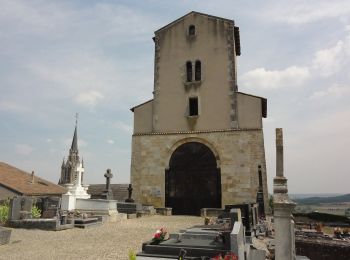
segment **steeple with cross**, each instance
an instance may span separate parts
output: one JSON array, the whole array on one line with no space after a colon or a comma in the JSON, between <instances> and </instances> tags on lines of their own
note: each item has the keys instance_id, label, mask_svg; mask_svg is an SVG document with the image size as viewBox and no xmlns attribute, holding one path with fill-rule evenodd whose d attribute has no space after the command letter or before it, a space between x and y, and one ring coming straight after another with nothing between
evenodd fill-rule
<instances>
[{"instance_id":1,"label":"steeple with cross","mask_svg":"<svg viewBox=\"0 0 350 260\"><path fill-rule=\"evenodd\" d=\"M80 164L79 152L78 147L78 136L77 132L78 118L78 113L76 113L75 118L75 128L71 145L69 152L69 154L66 162L63 162L61 169L61 177L58 184L62 185L67 184L74 184L77 180L76 172L77 168Z\"/></svg>"}]
</instances>

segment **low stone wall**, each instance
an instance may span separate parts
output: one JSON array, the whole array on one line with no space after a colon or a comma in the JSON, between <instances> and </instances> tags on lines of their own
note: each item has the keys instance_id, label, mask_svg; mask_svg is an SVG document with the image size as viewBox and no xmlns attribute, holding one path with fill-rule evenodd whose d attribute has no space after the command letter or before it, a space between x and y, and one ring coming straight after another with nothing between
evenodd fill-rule
<instances>
[{"instance_id":1,"label":"low stone wall","mask_svg":"<svg viewBox=\"0 0 350 260\"><path fill-rule=\"evenodd\" d=\"M74 227L74 221L69 221L65 224L63 225L62 226L58 220L53 218L54 219L32 219L14 220L10 220L9 222L9 226L15 228L33 229L50 230L56 231L61 230L72 228Z\"/></svg>"},{"instance_id":2,"label":"low stone wall","mask_svg":"<svg viewBox=\"0 0 350 260\"><path fill-rule=\"evenodd\" d=\"M171 216L172 214L172 208L166 207L164 208L155 208L157 214L163 215L166 216Z\"/></svg>"},{"instance_id":3,"label":"low stone wall","mask_svg":"<svg viewBox=\"0 0 350 260\"><path fill-rule=\"evenodd\" d=\"M220 208L202 208L201 211L201 217L217 217L223 213L224 213L224 210Z\"/></svg>"},{"instance_id":4,"label":"low stone wall","mask_svg":"<svg viewBox=\"0 0 350 260\"><path fill-rule=\"evenodd\" d=\"M296 251L297 255L303 255L308 257L312 260L349 260L350 252L350 243L347 241L336 241L328 240L312 239L296 238Z\"/></svg>"}]
</instances>

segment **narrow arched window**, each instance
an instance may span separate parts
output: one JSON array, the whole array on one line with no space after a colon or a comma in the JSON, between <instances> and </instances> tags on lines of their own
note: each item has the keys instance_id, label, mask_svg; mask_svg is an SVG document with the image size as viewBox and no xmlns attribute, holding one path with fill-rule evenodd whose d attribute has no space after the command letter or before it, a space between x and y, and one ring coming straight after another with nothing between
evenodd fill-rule
<instances>
[{"instance_id":1,"label":"narrow arched window","mask_svg":"<svg viewBox=\"0 0 350 260\"><path fill-rule=\"evenodd\" d=\"M201 61L197 60L195 63L195 81L201 81Z\"/></svg>"},{"instance_id":2,"label":"narrow arched window","mask_svg":"<svg viewBox=\"0 0 350 260\"><path fill-rule=\"evenodd\" d=\"M195 26L194 25L190 25L188 31L189 36L195 36L196 32Z\"/></svg>"},{"instance_id":3,"label":"narrow arched window","mask_svg":"<svg viewBox=\"0 0 350 260\"><path fill-rule=\"evenodd\" d=\"M186 68L187 78L186 76L187 82L192 82L192 63L191 61L187 61L186 64Z\"/></svg>"}]
</instances>

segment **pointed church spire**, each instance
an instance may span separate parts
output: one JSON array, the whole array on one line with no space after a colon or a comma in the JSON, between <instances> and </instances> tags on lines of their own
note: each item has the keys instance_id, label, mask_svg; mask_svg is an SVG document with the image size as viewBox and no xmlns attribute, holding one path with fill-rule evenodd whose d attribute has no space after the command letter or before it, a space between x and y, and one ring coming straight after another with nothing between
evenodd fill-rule
<instances>
[{"instance_id":1,"label":"pointed church spire","mask_svg":"<svg viewBox=\"0 0 350 260\"><path fill-rule=\"evenodd\" d=\"M72 142L71 149L73 151L78 151L78 142L77 131L77 127L78 113L76 113L76 121L74 134Z\"/></svg>"},{"instance_id":2,"label":"pointed church spire","mask_svg":"<svg viewBox=\"0 0 350 260\"><path fill-rule=\"evenodd\" d=\"M61 170L61 177L59 181L60 186L61 185L70 184L74 184L74 183L76 179L76 174L77 168L81 165L79 157L78 144L77 126L78 120L78 113L76 113L75 127L74 134L71 146L67 160L63 159Z\"/></svg>"}]
</instances>

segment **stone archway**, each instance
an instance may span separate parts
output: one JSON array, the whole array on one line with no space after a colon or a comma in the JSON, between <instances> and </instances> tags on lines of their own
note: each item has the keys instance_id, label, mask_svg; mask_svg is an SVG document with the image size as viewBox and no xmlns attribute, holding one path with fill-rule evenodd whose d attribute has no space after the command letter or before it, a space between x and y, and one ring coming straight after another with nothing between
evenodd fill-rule
<instances>
[{"instance_id":1,"label":"stone archway","mask_svg":"<svg viewBox=\"0 0 350 260\"><path fill-rule=\"evenodd\" d=\"M165 172L165 206L173 208L173 214L178 215L200 215L200 208L221 208L221 181L220 170L217 166L216 158L212 151L204 144L197 142L189 142L179 146L172 154L169 163L169 167Z\"/></svg>"}]
</instances>

